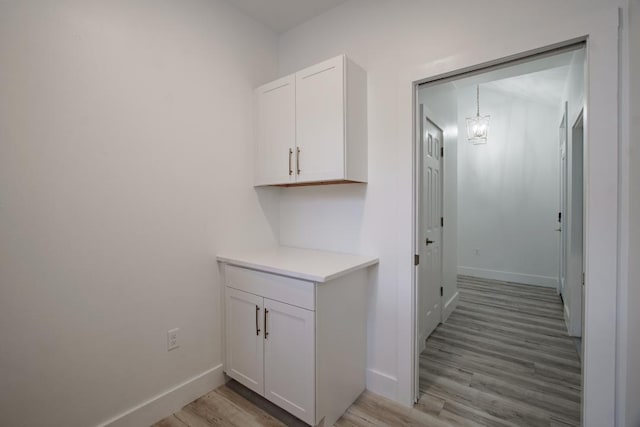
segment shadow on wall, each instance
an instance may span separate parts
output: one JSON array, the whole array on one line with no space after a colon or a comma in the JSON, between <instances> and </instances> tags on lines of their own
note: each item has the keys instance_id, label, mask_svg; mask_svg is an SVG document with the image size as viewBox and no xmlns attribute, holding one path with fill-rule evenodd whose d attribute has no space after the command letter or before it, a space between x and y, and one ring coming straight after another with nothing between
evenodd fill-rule
<instances>
[{"instance_id":1,"label":"shadow on wall","mask_svg":"<svg viewBox=\"0 0 640 427\"><path fill-rule=\"evenodd\" d=\"M336 185L301 187L283 189L280 196L280 245L350 253L356 253L360 250L364 220L363 216L367 189L367 184L341 184Z\"/></svg>"},{"instance_id":2,"label":"shadow on wall","mask_svg":"<svg viewBox=\"0 0 640 427\"><path fill-rule=\"evenodd\" d=\"M255 191L257 196L258 202L276 242L279 240L280 230L280 193L283 189L276 187L255 187Z\"/></svg>"}]
</instances>

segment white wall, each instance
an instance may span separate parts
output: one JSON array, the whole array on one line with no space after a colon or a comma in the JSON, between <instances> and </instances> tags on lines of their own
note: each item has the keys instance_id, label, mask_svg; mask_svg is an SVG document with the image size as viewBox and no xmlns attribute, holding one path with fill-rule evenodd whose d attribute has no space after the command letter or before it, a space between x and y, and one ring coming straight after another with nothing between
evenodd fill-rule
<instances>
[{"instance_id":1,"label":"white wall","mask_svg":"<svg viewBox=\"0 0 640 427\"><path fill-rule=\"evenodd\" d=\"M219 247L275 244L277 236L277 197L267 189L258 194L252 187L251 140L252 88L276 76L276 36L220 0L110 2L61 0L56 2L10 1L0 2L0 315L0 409L3 426L86 426L101 423L195 376L205 374L191 391L140 418L129 419L129 424L147 425L221 381L220 279L214 257ZM181 347L169 353L166 349L166 331L179 326Z\"/></svg>"},{"instance_id":2,"label":"white wall","mask_svg":"<svg viewBox=\"0 0 640 427\"><path fill-rule=\"evenodd\" d=\"M483 3L481 8L474 3L453 5L445 2L361 0L352 0L282 35L279 42L280 74L282 75L344 52L368 71L369 155L369 183L365 186L336 186L288 189L282 193L281 240L284 244L377 254L380 258L378 276L371 284L371 304L369 318L368 388L404 402L409 402L410 379L405 344L408 334L406 319L410 316L410 306L398 303L410 295L411 260L405 244L408 237L395 231L400 227L405 231L411 189L404 186L410 165L406 164L405 129L407 106L398 102L404 99L404 84L408 75L413 76L427 64L431 75L439 70L450 71L452 64L471 64L504 56L508 46L544 46L550 33L558 34L571 27L567 22L577 23L576 16L594 16L621 3L602 0L555 2L501 2L496 0ZM481 41L481 54L471 48L476 41Z\"/></svg>"},{"instance_id":3,"label":"white wall","mask_svg":"<svg viewBox=\"0 0 640 427\"><path fill-rule=\"evenodd\" d=\"M559 241L556 233L559 190L558 129L560 121L557 105L516 96L510 93L480 86L481 114L489 114L491 118L487 144L473 145L466 138L466 118L476 115L476 86L463 86L458 91L458 124L460 130L458 144L458 272L466 275L545 286L557 286L559 266Z\"/></svg>"}]
</instances>

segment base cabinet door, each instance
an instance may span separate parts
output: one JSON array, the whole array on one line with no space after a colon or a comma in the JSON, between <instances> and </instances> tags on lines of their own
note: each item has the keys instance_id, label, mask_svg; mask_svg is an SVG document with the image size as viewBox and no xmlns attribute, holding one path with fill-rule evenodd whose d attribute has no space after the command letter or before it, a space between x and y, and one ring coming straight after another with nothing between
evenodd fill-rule
<instances>
[{"instance_id":1,"label":"base cabinet door","mask_svg":"<svg viewBox=\"0 0 640 427\"><path fill-rule=\"evenodd\" d=\"M315 341L314 312L294 306L264 298L265 320L264 355L265 390L264 397L311 425L315 425Z\"/></svg>"},{"instance_id":2,"label":"base cabinet door","mask_svg":"<svg viewBox=\"0 0 640 427\"><path fill-rule=\"evenodd\" d=\"M263 358L264 354L263 321L263 298L252 294L227 287L225 296L226 310L225 328L226 338L226 370L228 375L250 389L260 394L264 394L264 369Z\"/></svg>"}]
</instances>

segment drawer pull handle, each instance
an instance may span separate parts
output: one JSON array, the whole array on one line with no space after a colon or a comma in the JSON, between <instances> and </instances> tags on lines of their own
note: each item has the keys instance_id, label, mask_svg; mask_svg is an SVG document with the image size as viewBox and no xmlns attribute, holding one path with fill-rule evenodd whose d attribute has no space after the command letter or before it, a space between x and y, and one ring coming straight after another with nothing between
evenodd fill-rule
<instances>
[{"instance_id":1,"label":"drawer pull handle","mask_svg":"<svg viewBox=\"0 0 640 427\"><path fill-rule=\"evenodd\" d=\"M256 313L255 317L256 329L256 333L257 337L260 333L259 324L259 314L260 308L257 304L256 307Z\"/></svg>"},{"instance_id":2,"label":"drawer pull handle","mask_svg":"<svg viewBox=\"0 0 640 427\"><path fill-rule=\"evenodd\" d=\"M267 317L269 312L268 309L265 308L264 315L264 325L265 329L264 333L264 337L266 340L269 334L269 333L267 329Z\"/></svg>"},{"instance_id":3,"label":"drawer pull handle","mask_svg":"<svg viewBox=\"0 0 640 427\"><path fill-rule=\"evenodd\" d=\"M301 171L300 166L300 147L297 147L296 163L297 175L300 175Z\"/></svg>"}]
</instances>

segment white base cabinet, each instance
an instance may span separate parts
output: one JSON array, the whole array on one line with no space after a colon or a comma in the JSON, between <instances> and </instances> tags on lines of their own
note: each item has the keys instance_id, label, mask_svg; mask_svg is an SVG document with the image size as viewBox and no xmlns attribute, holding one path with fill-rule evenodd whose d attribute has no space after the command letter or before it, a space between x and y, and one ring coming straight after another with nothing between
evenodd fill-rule
<instances>
[{"instance_id":1,"label":"white base cabinet","mask_svg":"<svg viewBox=\"0 0 640 427\"><path fill-rule=\"evenodd\" d=\"M366 296L367 274L366 269L357 270L323 283L312 282L232 265L225 263L223 268L225 285L225 372L229 376L310 425L332 425L358 397L365 388L366 330Z\"/></svg>"}]
</instances>

